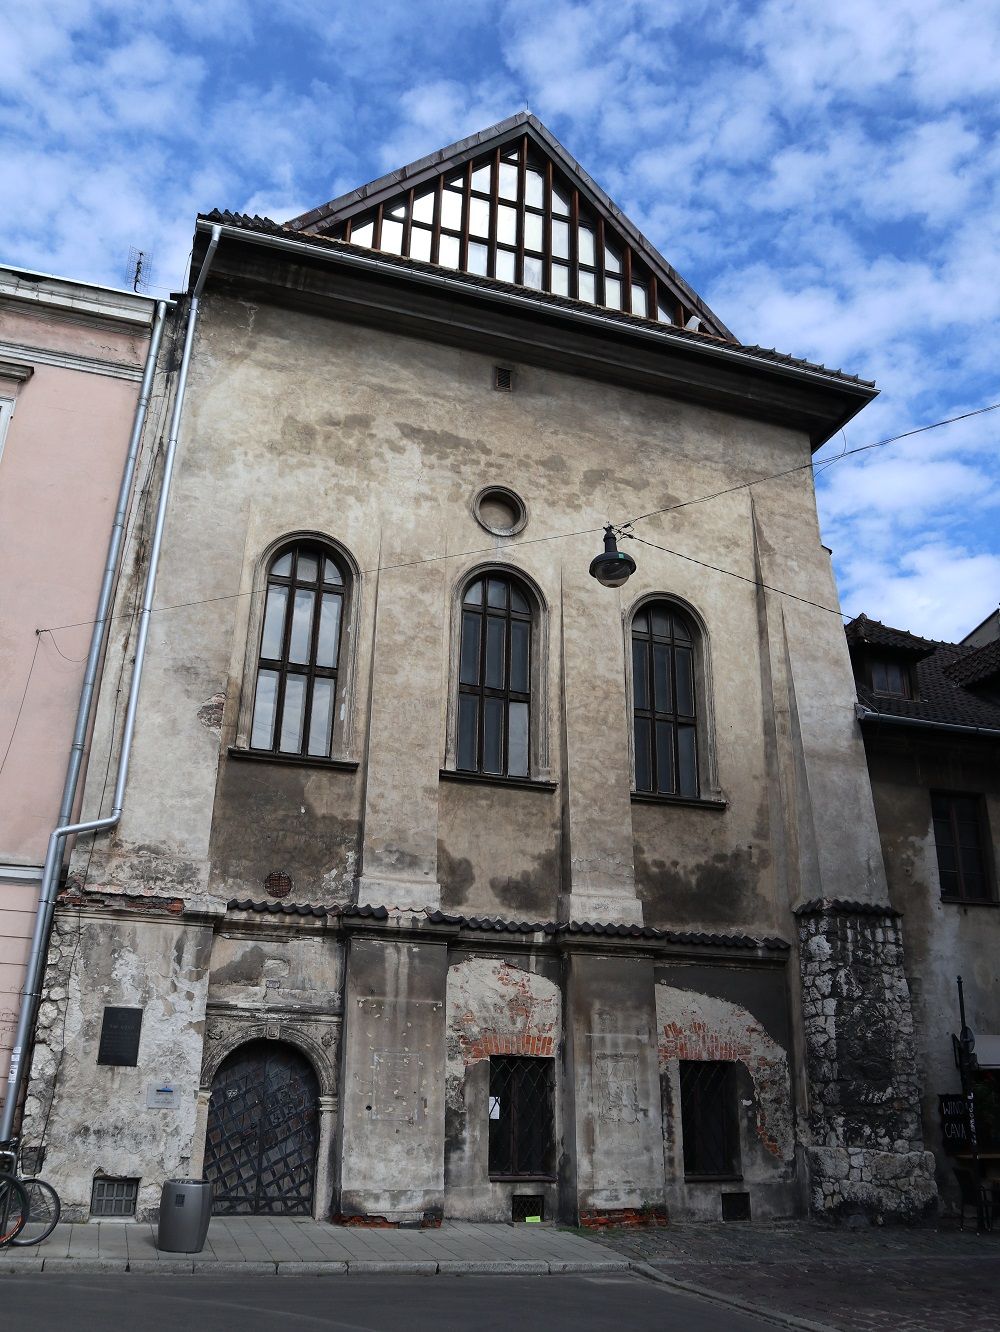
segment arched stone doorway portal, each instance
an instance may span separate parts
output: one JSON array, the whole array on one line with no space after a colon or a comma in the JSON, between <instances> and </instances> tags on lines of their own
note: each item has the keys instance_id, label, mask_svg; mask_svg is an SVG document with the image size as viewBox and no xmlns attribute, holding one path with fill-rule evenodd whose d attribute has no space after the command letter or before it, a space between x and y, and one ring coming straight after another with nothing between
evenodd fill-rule
<instances>
[{"instance_id":1,"label":"arched stone doorway portal","mask_svg":"<svg viewBox=\"0 0 1000 1332\"><path fill-rule=\"evenodd\" d=\"M239 1046L222 1062L212 1082L203 1174L215 1184L215 1214L311 1215L317 1158L319 1083L310 1062L291 1045L261 1039Z\"/></svg>"}]
</instances>

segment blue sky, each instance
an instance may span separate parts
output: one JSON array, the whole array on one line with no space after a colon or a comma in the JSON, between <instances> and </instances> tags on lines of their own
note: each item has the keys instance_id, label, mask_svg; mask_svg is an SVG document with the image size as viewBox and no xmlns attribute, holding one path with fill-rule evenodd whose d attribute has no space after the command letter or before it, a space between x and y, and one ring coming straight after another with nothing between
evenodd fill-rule
<instances>
[{"instance_id":1,"label":"blue sky","mask_svg":"<svg viewBox=\"0 0 1000 1332\"><path fill-rule=\"evenodd\" d=\"M5 56L0 73L0 137L5 171L0 260L120 286L131 245L155 252L154 282L173 289L183 281L195 213L220 206L283 219L523 108L526 102L740 337L877 379L883 394L845 433L849 448L1000 399L997 334L1000 294L1000 0L764 0L735 4L671 0L467 0L269 1L204 0L14 0L6 9ZM843 606L932 637L961 637L1000 600L1000 416L999 411L826 469L818 481L824 537L834 552Z\"/></svg>"}]
</instances>

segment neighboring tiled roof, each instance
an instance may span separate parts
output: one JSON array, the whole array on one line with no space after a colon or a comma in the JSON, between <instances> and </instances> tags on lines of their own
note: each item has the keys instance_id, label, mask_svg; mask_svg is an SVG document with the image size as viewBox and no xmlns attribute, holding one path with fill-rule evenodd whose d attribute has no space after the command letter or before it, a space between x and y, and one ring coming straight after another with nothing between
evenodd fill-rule
<instances>
[{"instance_id":1,"label":"neighboring tiled roof","mask_svg":"<svg viewBox=\"0 0 1000 1332\"><path fill-rule=\"evenodd\" d=\"M1000 729L1000 705L980 695L970 685L987 678L986 663L1000 664L1000 643L991 643L979 648L923 639L860 616L845 627L848 640L852 645L868 645L922 654L912 667L917 696L912 699L889 697L875 693L860 680L856 681L858 701L871 712L887 716L941 724ZM863 621L862 631L856 627Z\"/></svg>"},{"instance_id":2,"label":"neighboring tiled roof","mask_svg":"<svg viewBox=\"0 0 1000 1332\"><path fill-rule=\"evenodd\" d=\"M966 656L956 659L946 669L950 678L957 683L964 686L974 685L988 680L1000 674L1000 640L995 640L969 652Z\"/></svg>"},{"instance_id":3,"label":"neighboring tiled roof","mask_svg":"<svg viewBox=\"0 0 1000 1332\"><path fill-rule=\"evenodd\" d=\"M452 269L413 259L372 250L328 237L300 232L266 218L213 209L211 213L199 215L202 220L261 234L281 236L301 244L344 254L369 256L381 266L414 272L434 273L448 277L463 285L506 294L516 294L552 308L576 312L589 311L603 320L660 332L666 337L690 341L693 346L712 346L729 349L755 360L812 372L841 382L874 389L874 382L770 349L744 344L708 333L601 307L596 307L587 302Z\"/></svg>"},{"instance_id":4,"label":"neighboring tiled roof","mask_svg":"<svg viewBox=\"0 0 1000 1332\"><path fill-rule=\"evenodd\" d=\"M594 922L532 922L483 917L469 917L439 911L422 910L429 923L456 925L463 929L512 934L557 934L613 936L726 948L783 951L789 950L789 943L777 937L756 937L700 932L666 931L647 926ZM385 920L389 918L389 910L383 906L358 905L328 906L248 899L230 899L227 910L234 911L320 917L358 917ZM412 914L421 914L421 910L415 909Z\"/></svg>"},{"instance_id":5,"label":"neighboring tiled roof","mask_svg":"<svg viewBox=\"0 0 1000 1332\"><path fill-rule=\"evenodd\" d=\"M905 631L892 628L861 614L847 624L844 631L850 645L870 645L900 651L925 655L933 651L936 645L934 641L922 638Z\"/></svg>"}]
</instances>

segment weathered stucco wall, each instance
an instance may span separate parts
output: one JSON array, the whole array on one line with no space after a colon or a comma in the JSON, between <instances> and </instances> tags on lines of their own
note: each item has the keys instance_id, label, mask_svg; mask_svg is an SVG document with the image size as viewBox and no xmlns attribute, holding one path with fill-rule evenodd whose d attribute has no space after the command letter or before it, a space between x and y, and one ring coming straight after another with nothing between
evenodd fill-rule
<instances>
[{"instance_id":1,"label":"weathered stucco wall","mask_svg":"<svg viewBox=\"0 0 1000 1332\"><path fill-rule=\"evenodd\" d=\"M956 976L963 975L968 1023L978 1035L1000 1035L1000 919L994 902L966 905L942 901L930 801L931 790L981 793L986 801L987 823L993 839L990 851L994 873L1000 864L1000 747L986 740L962 740L957 735L908 737L898 733L865 738L891 901L902 914L904 966L913 1008L917 1059L921 1087L924 1141L935 1153L939 1189L953 1206L959 1201L951 1157L943 1149L938 1096L961 1090L952 1047L952 1035L960 1030Z\"/></svg>"},{"instance_id":2,"label":"weathered stucco wall","mask_svg":"<svg viewBox=\"0 0 1000 1332\"><path fill-rule=\"evenodd\" d=\"M523 956L511 959L455 956L449 970L447 984L447 1055L446 1059L445 1202L447 1215L483 1220L510 1221L512 1194L537 1193L545 1198L545 1218L552 1219L558 1214L558 1190L555 1183L491 1181L489 1174L489 1061L491 1056L514 1055L562 1061L562 995L558 980L558 962ZM559 1088L561 1079L557 1079L554 1137L559 1157L563 1153Z\"/></svg>"},{"instance_id":3,"label":"weathered stucco wall","mask_svg":"<svg viewBox=\"0 0 1000 1332\"><path fill-rule=\"evenodd\" d=\"M57 1182L66 1220L87 1219L95 1175L140 1179L136 1216L147 1219L156 1214L162 1180L192 1173L213 920L211 914L184 912L180 902L151 911L136 899L103 913L90 909L63 910L56 917L22 1134L46 1174ZM96 1063L105 1006L143 1009L137 1066L107 1066ZM169 1108L150 1107L149 1090L166 1086L174 1089Z\"/></svg>"},{"instance_id":4,"label":"weathered stucco wall","mask_svg":"<svg viewBox=\"0 0 1000 1332\"><path fill-rule=\"evenodd\" d=\"M759 1218L796 1214L801 1190L795 1178L796 1129L790 1065L788 1000L784 970L688 966L657 968L656 1013L663 1108L663 1146L669 1210L704 1220L721 1220L723 1193L749 1193L752 1215ZM723 1061L739 1065L738 1176L726 1181L704 1182L685 1179L681 1109L680 1061Z\"/></svg>"}]
</instances>

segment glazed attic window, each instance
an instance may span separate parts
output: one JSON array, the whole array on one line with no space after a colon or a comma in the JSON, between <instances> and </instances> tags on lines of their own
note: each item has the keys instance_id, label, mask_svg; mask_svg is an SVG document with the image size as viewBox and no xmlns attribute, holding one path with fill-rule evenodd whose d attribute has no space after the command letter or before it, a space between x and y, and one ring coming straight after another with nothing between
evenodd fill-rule
<instances>
[{"instance_id":1,"label":"glazed attic window","mask_svg":"<svg viewBox=\"0 0 1000 1332\"><path fill-rule=\"evenodd\" d=\"M690 314L617 228L578 184L563 175L559 167L525 138L417 185L346 222L334 233L359 246L549 293L668 324L683 325Z\"/></svg>"}]
</instances>

